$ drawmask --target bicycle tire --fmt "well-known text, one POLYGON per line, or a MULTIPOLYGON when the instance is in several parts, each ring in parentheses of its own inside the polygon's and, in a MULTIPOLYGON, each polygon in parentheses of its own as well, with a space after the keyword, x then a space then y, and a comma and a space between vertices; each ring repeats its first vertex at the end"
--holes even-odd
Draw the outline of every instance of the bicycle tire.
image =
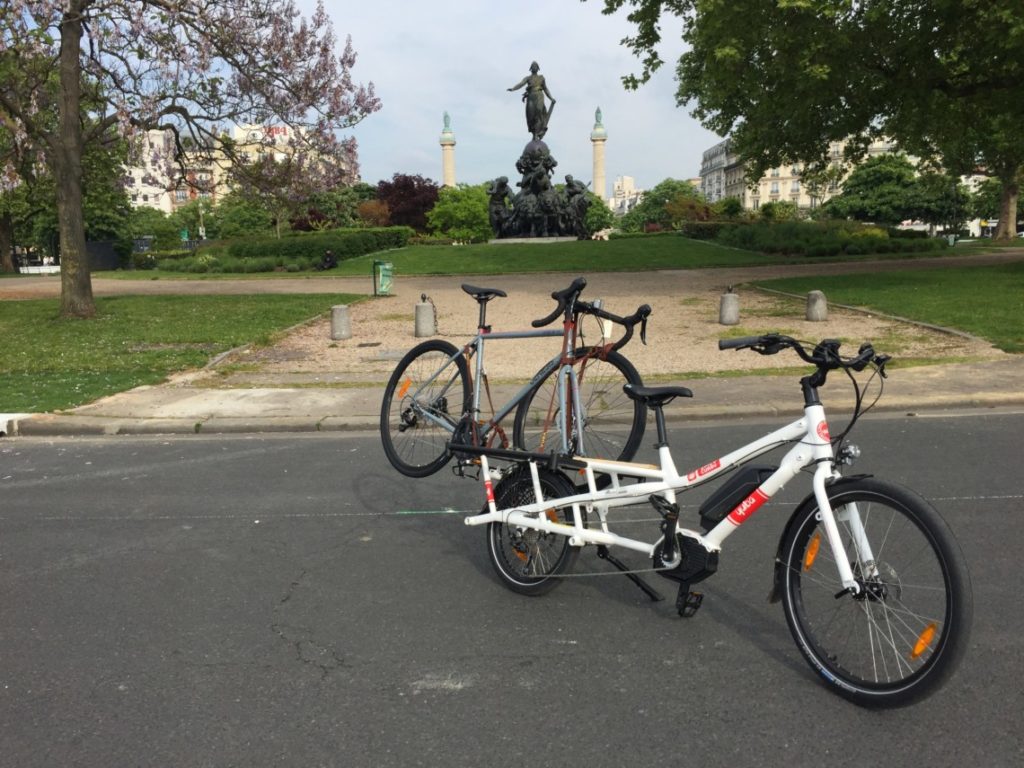
POLYGON ((841 593, 831 549, 812 497, 796 511, 784 535, 782 549, 783 604, 787 622, 799 648, 811 667, 840 695, 860 705, 879 708, 906 705, 930 695, 950 678, 967 648, 973 608, 969 574, 962 553, 944 521, 928 503, 907 489, 871 477, 846 480, 829 489, 829 496, 854 574, 863 588, 859 597, 841 593), (873 554, 876 575, 865 577, 873 564, 861 562, 852 543, 850 524, 843 518, 849 504, 856 504, 873 554))
MULTIPOLYGON (((645 405, 628 398, 622 388, 626 384, 642 385, 642 379, 632 364, 620 353, 611 350, 604 359, 594 356, 594 348, 584 347, 575 351, 581 402, 585 415, 582 449, 575 434, 575 426, 570 427, 569 453, 595 458, 628 461, 636 454, 646 427, 645 405), (630 431, 623 440, 620 432, 627 427, 630 431)), ((517 409, 514 423, 513 440, 517 448, 543 453, 561 449, 561 437, 557 425, 557 386, 558 368, 529 391, 517 409)))
MULTIPOLYGON (((488 556, 503 585, 515 592, 530 596, 538 596, 548 592, 560 583, 558 576, 571 569, 578 556, 579 548, 570 546, 568 536, 512 526, 502 522, 493 522, 487 525, 488 556)), ((528 466, 521 465, 504 476, 494 489, 495 502, 499 510, 535 503, 534 487, 528 466)), ((561 474, 540 468, 539 479, 544 500, 561 498, 575 494, 574 486, 561 474)), ((571 509, 558 510, 553 507, 544 513, 554 522, 573 523, 571 509)))
POLYGON ((386 386, 381 408, 380 431, 384 452, 391 464, 404 475, 417 478, 429 476, 444 467, 452 456, 446 445, 471 401, 470 376, 465 358, 454 345, 444 340, 432 339, 417 345, 402 358, 386 386), (450 369, 428 384, 431 378, 440 372, 453 355, 458 355, 448 364, 450 369))

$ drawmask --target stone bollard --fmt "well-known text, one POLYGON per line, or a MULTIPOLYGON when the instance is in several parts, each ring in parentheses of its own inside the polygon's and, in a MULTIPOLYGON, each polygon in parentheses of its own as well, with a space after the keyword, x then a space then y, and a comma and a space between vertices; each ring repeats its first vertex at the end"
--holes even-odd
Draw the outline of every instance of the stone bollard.
POLYGON ((719 318, 719 323, 723 325, 736 325, 740 322, 739 299, 739 294, 732 292, 731 287, 729 291, 721 295, 719 318))
POLYGON ((437 334, 436 320, 436 315, 433 303, 429 301, 427 295, 421 294, 421 302, 415 305, 414 334, 416 338, 433 336, 437 334))
POLYGON ((818 290, 808 292, 806 310, 806 320, 814 322, 826 321, 828 318, 828 309, 826 297, 822 291, 818 290))
POLYGON ((331 325, 331 340, 341 340, 351 338, 352 334, 349 312, 349 307, 345 305, 332 306, 331 325))

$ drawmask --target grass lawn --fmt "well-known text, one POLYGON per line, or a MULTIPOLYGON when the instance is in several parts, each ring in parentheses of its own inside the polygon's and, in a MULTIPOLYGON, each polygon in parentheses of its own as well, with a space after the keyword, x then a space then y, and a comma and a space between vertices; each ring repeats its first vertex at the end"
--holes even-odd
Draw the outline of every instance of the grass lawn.
POLYGON ((0 304, 0 336, 4 341, 0 358, 0 412, 41 412, 69 408, 140 385, 158 383, 172 373, 205 365, 215 355, 240 345, 270 343, 282 330, 327 311, 335 304, 350 304, 361 297, 344 294, 310 295, 194 296, 133 296, 96 298, 98 316, 90 321, 60 320, 57 300, 7 301, 0 304))
MULTIPOLYGON (((828 301, 868 308, 889 314, 961 330, 984 338, 1006 352, 1024 353, 1024 261, 1002 265, 933 269, 908 272, 890 272, 829 277, 825 291, 828 301)), ((757 282, 765 287, 800 294, 822 288, 822 279, 810 277, 757 282)))

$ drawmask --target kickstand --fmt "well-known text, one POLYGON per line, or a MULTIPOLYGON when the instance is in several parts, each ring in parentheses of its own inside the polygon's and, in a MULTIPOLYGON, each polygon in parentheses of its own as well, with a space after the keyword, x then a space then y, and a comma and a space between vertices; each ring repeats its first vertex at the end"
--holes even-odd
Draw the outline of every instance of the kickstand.
POLYGON ((606 545, 597 545, 597 551, 598 557, 607 561, 616 568, 621 571, 632 581, 649 597, 652 602, 664 601, 665 597, 652 587, 638 575, 629 571, 626 565, 611 554, 606 545))

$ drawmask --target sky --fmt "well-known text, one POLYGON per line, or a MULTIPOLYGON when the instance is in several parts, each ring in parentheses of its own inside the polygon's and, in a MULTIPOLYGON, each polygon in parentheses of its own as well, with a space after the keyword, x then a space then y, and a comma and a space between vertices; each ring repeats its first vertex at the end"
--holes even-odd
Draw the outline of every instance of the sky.
MULTIPOLYGON (((678 20, 664 19, 660 54, 666 63, 650 82, 634 92, 624 90, 620 77, 639 72, 639 61, 619 42, 634 31, 624 12, 605 17, 602 0, 392 0, 323 0, 341 47, 349 34, 358 58, 352 73, 355 82, 373 84, 383 107, 350 130, 358 142, 361 179, 373 185, 398 173, 418 175, 442 182, 441 133, 447 111, 455 138, 456 182, 478 184, 503 175, 516 179, 515 163, 529 139, 521 93, 507 91, 529 73, 530 62, 536 60, 556 101, 545 140, 558 164, 556 175, 592 180, 591 132, 599 106, 607 134, 605 171, 609 196, 616 176, 632 176, 640 189, 648 189, 664 179, 698 177, 702 152, 720 140, 675 103, 674 65, 683 50, 678 20)), ((302 0, 301 5, 308 15, 315 0, 302 0)))

